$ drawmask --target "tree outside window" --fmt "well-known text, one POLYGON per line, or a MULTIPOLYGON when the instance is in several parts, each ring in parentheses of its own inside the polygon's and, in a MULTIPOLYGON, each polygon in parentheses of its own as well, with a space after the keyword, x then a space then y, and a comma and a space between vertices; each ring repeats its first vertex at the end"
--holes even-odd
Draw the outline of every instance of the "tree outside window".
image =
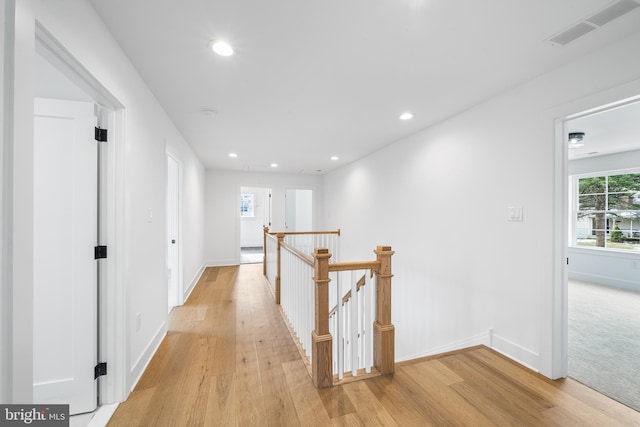
POLYGON ((606 175, 578 179, 578 192, 576 226, 576 242, 578 246, 587 246, 616 249, 640 250, 640 173, 631 173, 629 174, 606 175))

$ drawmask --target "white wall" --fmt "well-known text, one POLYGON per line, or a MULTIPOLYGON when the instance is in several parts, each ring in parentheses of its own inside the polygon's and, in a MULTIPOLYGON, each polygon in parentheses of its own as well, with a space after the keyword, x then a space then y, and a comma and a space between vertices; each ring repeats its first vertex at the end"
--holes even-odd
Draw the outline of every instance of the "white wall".
POLYGON ((342 229, 342 260, 368 258, 376 245, 387 244, 394 248, 392 317, 396 328, 396 358, 402 360, 481 342, 486 343, 548 376, 554 376, 554 293, 558 293, 554 286, 554 192, 556 119, 586 109, 595 100, 604 104, 599 93, 627 84, 640 94, 640 37, 636 35, 533 80, 452 118, 400 141, 361 160, 325 176, 325 218, 325 227, 342 229), (509 206, 523 207, 524 222, 507 222, 509 206))
MULTIPOLYGON (((569 257, 568 273, 569 278, 633 290, 640 291, 640 253, 636 252, 586 248, 570 247, 568 251, 569 257)), ((576 175, 600 172, 609 172, 640 167, 640 149, 626 152, 574 160, 569 162, 569 175, 576 175)))
POLYGON ((203 266, 204 252, 203 236, 204 216, 204 169, 110 33, 86 0, 71 1, 25 0, 19 2, 17 33, 15 45, 20 57, 16 59, 15 103, 12 107, 15 125, 16 148, 13 160, 15 196, 13 202, 15 243, 13 247, 13 307, 21 307, 14 313, 12 324, 14 340, 12 350, 19 358, 14 356, 12 394, 16 401, 27 402, 31 401, 31 304, 32 228, 31 219, 33 122, 33 69, 35 22, 36 18, 126 109, 119 113, 121 128, 116 130, 116 143, 121 144, 122 157, 117 159, 122 176, 116 177, 123 185, 114 196, 116 205, 123 207, 118 216, 123 242, 109 242, 122 262, 118 272, 124 294, 121 310, 124 314, 127 339, 121 346, 126 349, 126 387, 130 388, 135 382, 165 333, 167 312, 166 224, 166 151, 171 152, 183 164, 184 182, 183 195, 184 275, 187 282, 192 281, 203 266), (141 313, 141 327, 137 331, 135 319, 137 313, 141 313))
POLYGON ((208 265, 232 265, 239 264, 240 231, 239 224, 239 197, 241 187, 263 187, 272 189, 272 231, 284 231, 285 205, 284 193, 287 188, 308 188, 314 190, 314 202, 316 218, 322 201, 322 181, 319 176, 309 175, 266 173, 251 173, 208 170, 206 174, 206 197, 205 258, 208 265))
POLYGON ((4 95, 5 91, 4 87, 7 82, 4 75, 5 53, 5 32, 7 28, 5 21, 5 11, 6 5, 4 0, 0 0, 0 81, 4 82, 0 86, 0 165, 2 165, 0 176, 0 402, 8 402, 8 374, 7 367, 9 363, 9 355, 10 341, 8 332, 10 308, 10 304, 8 300, 7 260, 5 250, 5 208, 6 206, 4 185, 6 181, 5 176, 7 169, 5 165, 5 111, 4 107, 5 99, 4 95))

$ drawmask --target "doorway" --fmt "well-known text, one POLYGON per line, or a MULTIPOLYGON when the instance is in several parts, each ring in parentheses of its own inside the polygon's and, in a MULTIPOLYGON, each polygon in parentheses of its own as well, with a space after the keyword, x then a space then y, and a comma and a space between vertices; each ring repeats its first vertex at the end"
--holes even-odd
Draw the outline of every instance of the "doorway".
POLYGON ((286 231, 290 232, 313 231, 313 190, 309 189, 286 189, 285 194, 285 227, 286 231))
POLYGON ((182 305, 183 301, 182 292, 183 285, 182 276, 181 247, 181 229, 180 225, 181 209, 181 171, 180 162, 168 153, 167 158, 167 251, 168 277, 168 309, 169 311, 176 306, 182 305))
MULTIPOLYGON (((119 195, 123 193, 123 163, 115 159, 123 159, 122 134, 123 105, 82 66, 47 30, 36 21, 35 29, 34 96, 56 103, 56 109, 39 114, 48 126, 64 127, 69 125, 56 120, 62 110, 57 103, 69 105, 84 104, 91 121, 88 132, 82 131, 84 144, 73 148, 71 153, 54 149, 60 146, 45 129, 44 149, 53 149, 51 156, 38 149, 39 142, 34 140, 34 153, 40 157, 21 161, 33 161, 34 178, 38 179, 43 188, 52 187, 51 193, 33 187, 34 207, 28 213, 34 216, 33 252, 42 260, 35 259, 31 267, 36 278, 36 271, 55 257, 87 256, 84 249, 70 255, 67 249, 70 241, 76 240, 76 234, 61 236, 62 230, 54 230, 48 217, 50 211, 59 215, 64 205, 53 190, 67 197, 69 191, 74 194, 72 203, 83 205, 77 208, 66 207, 64 219, 74 218, 70 227, 91 228, 92 241, 89 255, 93 268, 92 277, 83 280, 86 285, 81 291, 72 290, 73 310, 81 306, 84 311, 91 311, 92 320, 73 322, 73 328, 91 329, 93 337, 82 339, 73 338, 74 343, 83 347, 80 351, 91 355, 91 365, 74 358, 71 364, 62 350, 54 366, 53 360, 41 361, 48 354, 41 355, 37 342, 41 333, 35 327, 43 316, 38 307, 33 312, 34 328, 29 331, 32 335, 33 374, 34 382, 44 383, 42 376, 64 376, 60 372, 70 365, 83 364, 81 376, 91 380, 91 390, 73 391, 88 403, 83 407, 72 404, 69 411, 73 414, 90 411, 103 403, 110 403, 122 400, 126 394, 125 379, 125 324, 121 314, 124 307, 123 268, 122 256, 124 200, 119 195), (48 233, 58 233, 58 240, 47 239, 46 245, 37 243, 45 234, 36 233, 36 226, 48 233), (91 177, 86 173, 78 175, 69 183, 69 174, 82 171, 92 169, 91 177), (91 294, 91 302, 79 304, 82 292, 91 294), (86 187, 87 194, 80 196, 76 187, 86 187), (92 153, 90 157, 76 157, 90 149, 92 153), (103 376, 108 362, 108 382, 103 376), (57 167, 53 159, 63 156, 57 167), (41 379, 37 380, 36 369, 40 370, 41 379), (88 176, 84 183, 80 176, 88 176), (46 371, 47 364, 54 370, 46 371), (96 125, 102 131, 96 132, 96 125), (49 180, 51 173, 56 176, 49 180)), ((43 301, 52 309, 53 305, 39 293, 38 284, 33 283, 34 308, 43 301)), ((55 329, 55 336, 68 338, 76 332, 59 327, 55 329)), ((63 383, 65 390, 54 392, 59 400, 64 393, 71 393, 63 383)), ((71 144, 71 140, 65 137, 61 146, 71 144)), ((72 270, 77 270, 75 259, 72 270)), ((60 320, 70 313, 64 312, 60 320)), ((46 404, 43 399, 35 399, 46 404)))
POLYGON ((270 227, 272 214, 271 203, 272 196, 270 188, 242 186, 240 190, 240 264, 259 263, 263 262, 264 227, 270 227))
POLYGON ((573 117, 564 122, 564 141, 567 153, 566 182, 567 253, 568 257, 566 288, 567 292, 567 376, 635 409, 640 411, 640 365, 637 355, 640 350, 640 285, 640 257, 638 252, 640 235, 637 223, 640 218, 640 124, 640 105, 635 98, 604 106, 573 117))

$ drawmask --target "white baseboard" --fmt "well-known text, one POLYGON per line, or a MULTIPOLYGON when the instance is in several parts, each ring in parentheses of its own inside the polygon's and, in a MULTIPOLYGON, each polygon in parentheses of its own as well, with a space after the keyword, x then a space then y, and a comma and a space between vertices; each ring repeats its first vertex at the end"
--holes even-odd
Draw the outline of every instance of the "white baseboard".
POLYGON ((568 274, 569 279, 577 280, 618 288, 630 290, 638 292, 640 289, 640 283, 618 279, 610 277, 600 275, 584 273, 575 272, 569 271, 568 274))
POLYGON ((539 365, 540 356, 536 353, 494 333, 490 329, 491 343, 490 347, 494 350, 524 366, 536 372, 540 371, 535 367, 539 365))
POLYGON ((482 333, 466 338, 441 346, 434 348, 422 353, 416 354, 400 359, 396 360, 397 362, 425 357, 448 352, 480 345, 485 345, 490 348, 490 331, 482 333))
POLYGON ((210 260, 206 262, 206 266, 209 267, 217 267, 230 266, 234 266, 239 265, 239 260, 237 259, 220 259, 218 260, 210 260))
POLYGON ((202 276, 206 268, 206 265, 202 265, 201 267, 192 280, 186 290, 184 290, 183 295, 183 302, 187 301, 191 293, 202 276))
POLYGON ((163 323, 147 346, 145 350, 135 363, 129 373, 128 378, 128 388, 129 392, 133 391, 145 370, 159 347, 167 332, 167 326, 166 321, 163 323))
POLYGON ((112 404, 105 404, 100 406, 92 417, 87 427, 105 427, 108 423, 119 405, 119 403, 114 403, 112 404))

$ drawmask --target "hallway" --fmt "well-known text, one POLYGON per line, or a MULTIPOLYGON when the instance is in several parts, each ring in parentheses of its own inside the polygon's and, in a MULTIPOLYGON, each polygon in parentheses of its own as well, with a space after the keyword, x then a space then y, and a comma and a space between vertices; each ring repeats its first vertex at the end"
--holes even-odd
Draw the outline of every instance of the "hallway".
POLYGON ((118 407, 109 426, 239 426, 360 425, 364 426, 485 425, 640 425, 640 414, 571 380, 550 381, 483 347, 397 364, 395 376, 380 377, 319 391, 314 388, 304 365, 264 281, 261 263, 242 266, 207 268, 186 304, 173 310, 169 322, 169 332, 129 399, 118 407))

